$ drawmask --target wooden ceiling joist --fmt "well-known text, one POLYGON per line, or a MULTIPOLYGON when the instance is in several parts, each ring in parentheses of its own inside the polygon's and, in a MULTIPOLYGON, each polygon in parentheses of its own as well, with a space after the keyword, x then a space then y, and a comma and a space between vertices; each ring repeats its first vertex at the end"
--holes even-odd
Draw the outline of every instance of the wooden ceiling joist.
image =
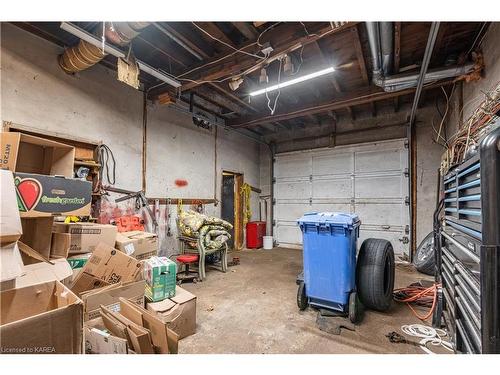
MULTIPOLYGON (((369 88, 371 89, 361 91, 356 94, 345 95, 341 99, 310 107, 303 107, 290 112, 282 113, 278 113, 274 115, 256 116, 248 117, 229 121, 229 125, 237 128, 248 127, 269 122, 287 120, 305 116, 312 114, 324 113, 333 110, 345 109, 347 107, 366 104, 375 101, 390 99, 400 96, 413 93, 416 88, 411 88, 395 92, 386 92, 382 91, 378 88, 369 88)), ((424 91, 434 88, 451 84, 453 80, 438 82, 424 87, 424 91)))
MULTIPOLYGON (((181 78, 188 78, 193 81, 188 81, 182 85, 182 91, 186 91, 194 88, 207 81, 212 81, 239 74, 243 71, 254 68, 253 70, 259 69, 259 58, 239 53, 238 59, 232 59, 228 58, 216 64, 210 64, 211 63, 219 60, 223 57, 229 56, 227 54, 219 55, 204 62, 201 66, 209 65, 209 68, 201 69, 192 75, 190 74, 181 78)), ((285 40, 275 41, 274 50, 269 60, 271 61, 277 57, 314 42, 321 38, 322 35, 330 35, 344 30, 353 26, 353 23, 347 23, 342 26, 332 30, 330 25, 324 27, 317 31, 314 35, 298 38, 293 35, 284 36, 285 40)), ((251 53, 259 53, 259 47, 252 42, 240 48, 251 53)), ((279 36, 282 34, 277 32, 274 34, 279 36)))
POLYGON ((258 38, 259 33, 256 29, 251 23, 245 22, 232 22, 233 25, 249 40, 254 40, 258 38))

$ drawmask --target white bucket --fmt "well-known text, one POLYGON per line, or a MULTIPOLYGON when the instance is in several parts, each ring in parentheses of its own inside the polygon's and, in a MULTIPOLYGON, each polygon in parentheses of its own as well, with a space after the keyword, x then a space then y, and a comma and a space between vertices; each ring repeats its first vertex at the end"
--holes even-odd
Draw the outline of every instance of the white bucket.
POLYGON ((263 236, 263 247, 265 250, 269 250, 273 249, 273 236, 263 236))

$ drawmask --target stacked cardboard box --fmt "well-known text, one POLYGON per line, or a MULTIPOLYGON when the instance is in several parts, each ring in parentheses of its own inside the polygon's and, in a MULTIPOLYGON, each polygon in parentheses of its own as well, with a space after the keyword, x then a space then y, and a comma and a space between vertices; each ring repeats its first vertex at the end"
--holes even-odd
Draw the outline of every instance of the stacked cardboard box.
POLYGON ((116 242, 115 247, 128 255, 140 260, 144 260, 157 255, 159 246, 157 234, 140 231, 130 231, 128 232, 121 232, 116 235, 116 242))
POLYGON ((146 282, 146 288, 145 293, 146 297, 149 301, 156 302, 175 296, 176 276, 176 263, 165 257, 151 257, 144 262, 144 278, 146 282))

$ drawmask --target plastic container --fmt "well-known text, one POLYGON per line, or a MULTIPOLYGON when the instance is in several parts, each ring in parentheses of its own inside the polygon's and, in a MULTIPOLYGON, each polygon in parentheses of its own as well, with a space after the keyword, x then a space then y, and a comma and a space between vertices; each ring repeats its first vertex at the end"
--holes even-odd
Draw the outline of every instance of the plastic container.
POLYGON ((305 291, 309 304, 318 307, 339 310, 344 312, 348 310, 349 295, 355 288, 356 248, 357 239, 359 235, 360 220, 356 214, 333 212, 314 213, 307 213, 297 221, 303 234, 303 259, 305 291))
POLYGON ((266 250, 272 250, 273 248, 274 243, 273 242, 273 236, 263 236, 263 248, 266 250))
POLYGON ((266 232, 266 222, 260 221, 255 221, 246 223, 246 247, 250 249, 255 249, 263 247, 263 237, 266 232))

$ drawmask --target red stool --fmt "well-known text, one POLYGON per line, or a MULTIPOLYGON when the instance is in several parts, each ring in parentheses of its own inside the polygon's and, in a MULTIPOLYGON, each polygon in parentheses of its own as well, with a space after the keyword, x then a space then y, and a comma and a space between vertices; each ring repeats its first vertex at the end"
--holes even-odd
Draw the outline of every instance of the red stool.
POLYGON ((198 263, 199 257, 197 254, 183 254, 176 257, 177 262, 184 264, 185 268, 184 273, 178 273, 177 276, 178 285, 185 281, 191 281, 197 283, 198 272, 190 271, 189 266, 194 263, 198 263))

